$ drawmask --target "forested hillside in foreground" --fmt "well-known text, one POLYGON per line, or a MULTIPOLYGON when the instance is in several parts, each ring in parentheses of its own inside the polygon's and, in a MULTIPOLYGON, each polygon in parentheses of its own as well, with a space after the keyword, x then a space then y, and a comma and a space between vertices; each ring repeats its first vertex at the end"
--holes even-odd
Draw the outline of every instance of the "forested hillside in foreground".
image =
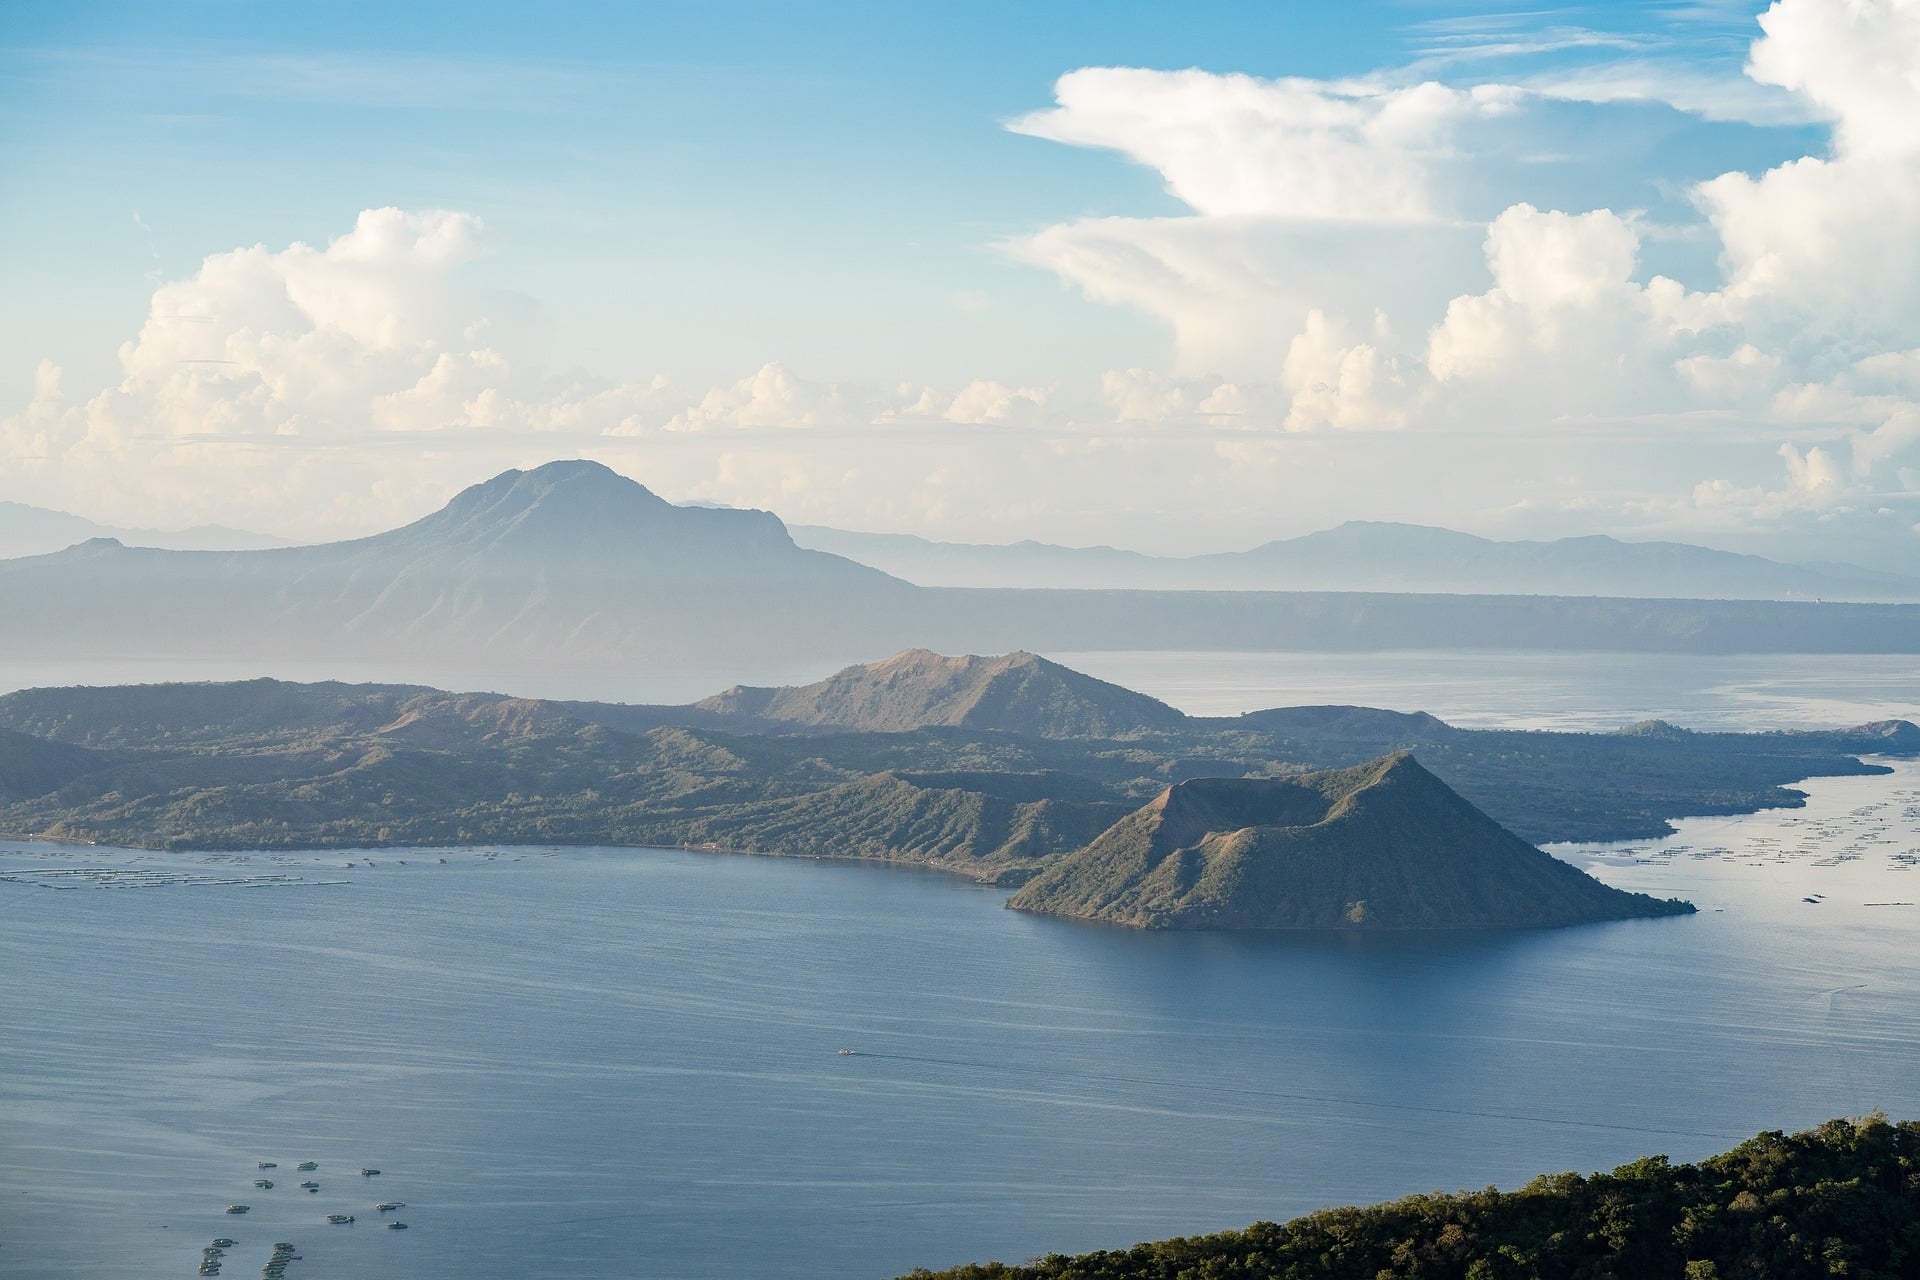
POLYGON ((1860 1280, 1892 1280, 1920 1275, 1920 1124, 1871 1118, 1833 1121, 1801 1134, 1765 1133, 1720 1156, 1677 1166, 1656 1155, 1591 1177, 1565 1173, 1540 1178, 1517 1190, 1420 1195, 1376 1206, 1323 1210, 1285 1224, 1257 1223, 1243 1231, 1168 1240, 1072 1257, 1055 1255, 1017 1266, 991 1263, 912 1273, 912 1280, 1519 1280, 1790 1280, 1845 1276, 1860 1280))

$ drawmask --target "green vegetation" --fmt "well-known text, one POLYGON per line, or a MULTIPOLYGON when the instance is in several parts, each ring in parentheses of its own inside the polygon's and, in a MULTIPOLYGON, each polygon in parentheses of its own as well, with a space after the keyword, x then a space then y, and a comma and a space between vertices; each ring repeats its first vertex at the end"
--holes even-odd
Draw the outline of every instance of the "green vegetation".
POLYGON ((853 666, 811 686, 775 689, 737 686, 694 705, 702 711, 779 726, 827 727, 868 732, 897 732, 935 726, 1019 733, 1044 738, 1113 739, 1182 728, 1188 718, 1167 704, 1021 651, 996 657, 948 657, 915 648, 878 663, 853 666))
POLYGON ((1644 731, 1609 735, 1459 731, 1430 718, 1351 708, 1300 708, 1205 720, 1031 656, 953 660, 912 652, 801 690, 749 697, 739 691, 691 708, 559 703, 393 685, 297 684, 274 681, 27 690, 0 698, 0 831, 123 845, 209 849, 410 846, 483 842, 686 846, 920 863, 1006 885, 1020 884, 1174 784, 1200 778, 1274 777, 1355 765, 1401 748, 1524 841, 1634 837, 1662 832, 1669 817, 1798 804, 1788 784, 1808 776, 1874 772, 1856 752, 1920 753, 1920 731, 1902 723, 1840 733, 1726 735, 1644 731), (845 729, 844 720, 897 730, 845 729))
POLYGON ((1276 779, 1201 779, 1178 784, 1077 851, 1056 860, 1012 898, 1015 909, 1152 928, 1276 929, 1534 927, 1691 912, 1692 906, 1612 889, 1505 831, 1401 752, 1364 765, 1276 779))
POLYGON ((1258 1223, 1242 1231, 1164 1241, 1074 1257, 1054 1255, 1019 1267, 994 1263, 912 1273, 912 1280, 1442 1280, 1793 1280, 1844 1276, 1859 1280, 1893 1280, 1920 1274, 1920 1123, 1892 1124, 1877 1116, 1858 1121, 1834 1120, 1806 1133, 1764 1133, 1726 1154, 1680 1166, 1656 1156, 1588 1177, 1569 1173, 1540 1178, 1518 1190, 1422 1195, 1372 1207, 1323 1210, 1286 1224, 1258 1223))

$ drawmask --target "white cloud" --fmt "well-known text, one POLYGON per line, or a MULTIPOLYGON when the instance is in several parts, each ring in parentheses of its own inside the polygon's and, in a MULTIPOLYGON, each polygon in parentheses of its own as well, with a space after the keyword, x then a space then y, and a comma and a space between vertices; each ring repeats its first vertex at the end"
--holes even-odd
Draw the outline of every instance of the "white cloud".
POLYGON ((1756 82, 1788 89, 1814 104, 1835 122, 1838 151, 1851 157, 1920 155, 1920 131, 1913 126, 1920 117, 1920 5, 1910 0, 1779 0, 1758 18, 1765 35, 1751 48, 1749 74, 1756 82))
MULTIPOLYGON (((1134 308, 1169 325, 1183 377, 1160 389, 1129 383, 1123 417, 1191 414, 1193 380, 1211 370, 1284 393, 1282 425, 1293 431, 1405 425, 1521 433, 1571 424, 1725 422, 1790 465, 1787 481, 1758 491, 1767 510, 1812 510, 1846 490, 1832 445, 1803 448, 1790 435, 1812 423, 1834 430, 1861 481, 1911 458, 1920 330, 1920 4, 1914 0, 1781 0, 1765 13, 1742 81, 1653 50, 1496 86, 1264 80, 1192 70, 1087 69, 1060 79, 1055 107, 1012 122, 1016 132, 1115 151, 1158 171, 1190 216, 1085 219, 1049 227, 1008 246, 1015 256, 1052 270, 1096 301, 1134 308), (1691 191, 1702 231, 1718 248, 1722 280, 1694 288, 1640 270, 1641 220, 1626 208, 1547 210, 1526 197, 1538 174, 1513 161, 1535 106, 1552 99, 1605 104, 1656 100, 1710 119, 1834 124, 1832 154, 1801 157, 1757 175, 1706 172, 1691 191), (1488 195, 1505 195, 1479 236, 1457 234, 1453 225, 1488 195)), ((1474 39, 1425 66, 1538 52, 1474 39)), ((1686 236, 1686 228, 1660 228, 1664 243, 1686 236)))
POLYGON ((1778 386, 1782 365, 1780 358, 1762 351, 1751 343, 1743 343, 1726 356, 1696 354, 1677 359, 1674 366, 1685 382, 1707 401, 1727 404, 1747 404, 1774 391, 1778 386))
POLYGON ((850 425, 872 416, 837 387, 805 382, 775 361, 729 387, 716 388, 666 422, 663 429, 675 432, 694 432, 718 429, 797 429, 850 425))
POLYGON ((976 380, 957 392, 941 415, 946 421, 954 423, 1003 423, 1032 424, 1040 421, 1049 397, 1048 389, 1039 387, 1009 387, 992 380, 976 380))
POLYGON ((1748 73, 1761 83, 1784 87, 1831 119, 1835 129, 1830 157, 1804 157, 1755 177, 1732 171, 1702 184, 1695 195, 1724 247, 1728 303, 1745 322, 1824 341, 1837 337, 1907 345, 1920 336, 1920 127, 1920 5, 1911 0, 1781 0, 1759 18, 1765 34, 1752 47, 1748 73))
POLYGON ((1852 437, 1852 460, 1854 474, 1863 477, 1870 476, 1884 464, 1904 456, 1912 445, 1920 439, 1920 405, 1906 404, 1896 409, 1871 431, 1852 437))
MULTIPOLYGON (((440 501, 454 481, 574 452, 603 458, 675 495, 772 506, 800 518, 883 527, 894 521, 965 536, 1114 537, 1111 528, 1233 527, 1257 539, 1363 513, 1466 523, 1489 511, 1654 512, 1708 522, 1824 519, 1893 491, 1920 463, 1920 136, 1920 5, 1913 0, 1783 0, 1766 14, 1747 83, 1761 96, 1834 123, 1833 149, 1752 175, 1702 168, 1689 226, 1659 228, 1629 200, 1573 202, 1548 185, 1585 161, 1550 96, 1684 103, 1664 69, 1629 84, 1626 63, 1582 89, 1397 82, 1390 74, 1347 83, 1095 67, 1060 79, 1056 105, 1009 126, 1037 138, 1110 150, 1155 171, 1190 212, 1164 217, 1090 217, 1042 228, 1005 246, 1100 303, 1132 308, 1167 325, 1175 350, 1167 367, 1109 372, 1096 388, 986 374, 945 385, 815 381, 775 360, 721 386, 681 388, 645 369, 609 379, 551 373, 530 354, 528 302, 469 284, 487 229, 469 213, 370 210, 331 242, 215 252, 188 277, 160 285, 109 386, 80 387, 43 364, 30 403, 0 423, 0 484, 16 495, 156 524, 203 519, 323 532, 376 527, 440 501), (1690 234, 1719 256, 1678 283, 1643 268, 1690 234), (1539 160, 1543 140, 1574 152, 1569 162, 1539 160), (1389 449, 1359 433, 1399 430, 1389 449)), ((928 302, 969 311, 991 300, 963 290, 928 302)))
POLYGON ((1130 68, 1088 68, 1061 77, 1055 85, 1056 107, 1010 121, 1012 131, 1078 146, 1113 149, 1162 173, 1169 192, 1204 216, 1251 216, 1367 223, 1429 222, 1454 217, 1435 188, 1434 169, 1455 159, 1451 138, 1460 123, 1504 112, 1516 95, 1497 86, 1464 91, 1431 82, 1406 87, 1315 81, 1130 68))
POLYGON ((1304 330, 1291 342, 1281 368, 1281 382, 1291 399, 1284 423, 1287 430, 1396 428, 1406 424, 1406 387, 1395 360, 1383 355, 1372 344, 1354 340, 1344 329, 1316 310, 1308 314, 1304 330))
POLYGON ((1484 376, 1505 370, 1516 358, 1549 352, 1590 335, 1596 322, 1612 327, 1617 310, 1636 308, 1642 293, 1632 280, 1638 248, 1637 236, 1625 222, 1606 209, 1579 215, 1542 211, 1523 203, 1504 211, 1489 227, 1484 248, 1494 287, 1483 294, 1456 297, 1429 339, 1427 365, 1441 383, 1484 376))
POLYGON ((1645 58, 1631 58, 1525 76, 1518 84, 1529 94, 1548 99, 1604 105, 1627 103, 1660 103, 1708 121, 1745 123, 1763 126, 1789 126, 1809 123, 1820 118, 1817 111, 1796 95, 1741 75, 1707 72, 1684 62, 1645 58))

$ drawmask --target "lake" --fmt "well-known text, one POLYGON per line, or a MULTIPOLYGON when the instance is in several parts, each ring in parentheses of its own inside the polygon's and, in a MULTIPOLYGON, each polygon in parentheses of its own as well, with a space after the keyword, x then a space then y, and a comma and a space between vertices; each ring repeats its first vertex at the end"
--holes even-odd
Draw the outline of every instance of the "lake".
POLYGON ((1703 731, 1833 728, 1895 717, 1920 720, 1920 660, 1911 655, 1584 653, 1505 651, 1395 651, 1371 653, 1189 652, 1068 652, 1049 656, 1077 670, 1160 698, 1193 715, 1231 715, 1276 706, 1343 704, 1428 712, 1461 727, 1605 731, 1653 717, 1703 731))
MULTIPOLYGON (((1653 716, 1694 728, 1758 729, 1838 726, 1894 716, 1920 718, 1920 659, 1912 655, 1859 655, 1608 653, 1449 650, 1358 653, 1266 652, 1064 652, 1045 655, 1072 668, 1152 695, 1194 715, 1233 715, 1267 707, 1337 703, 1426 711, 1464 727, 1609 729, 1653 716)), ((226 680, 273 676, 285 680, 418 683, 455 691, 490 691, 533 697, 683 704, 736 684, 804 684, 829 675, 840 664, 824 663, 751 671, 638 663, 625 666, 485 668, 416 664, 276 662, 176 658, 160 660, 0 661, 0 693, 33 686, 226 680)))
POLYGON ((1838 1114, 1920 1115, 1920 908, 1890 905, 1920 899, 1920 766, 1901 764, 1894 776, 1813 781, 1808 809, 1685 823, 1670 841, 1556 850, 1622 886, 1693 897, 1701 915, 1544 932, 1324 938, 1142 934, 1006 912, 1000 893, 926 871, 678 852, 506 849, 214 856, 0 843, 0 1272, 0 1276, 190 1277, 214 1237, 234 1238, 224 1274, 256 1276, 277 1240, 298 1246, 292 1277, 888 1277, 920 1265, 1117 1245, 1436 1188, 1512 1186, 1541 1171, 1606 1168, 1650 1152, 1698 1158, 1766 1128, 1800 1128, 1838 1114), (375 1200, 403 1200, 407 1232, 381 1230, 375 1200))

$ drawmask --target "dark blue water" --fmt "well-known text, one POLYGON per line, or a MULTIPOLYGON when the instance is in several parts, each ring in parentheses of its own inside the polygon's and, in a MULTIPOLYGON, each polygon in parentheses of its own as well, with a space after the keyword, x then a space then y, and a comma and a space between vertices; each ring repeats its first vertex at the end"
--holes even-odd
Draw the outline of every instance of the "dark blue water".
MULTIPOLYGON (((277 1239, 301 1247, 291 1277, 887 1277, 914 1266, 1108 1246, 1430 1189, 1515 1184, 1543 1170, 1605 1168, 1652 1151, 1697 1158, 1762 1128, 1795 1127, 1874 1107, 1920 1116, 1920 913, 1864 904, 1920 896, 1892 855, 1911 846, 1920 774, 1815 784, 1817 813, 1875 807, 1901 835, 1842 867, 1734 855, 1619 863, 1608 878, 1697 897, 1701 916, 1539 933, 1322 939, 1143 934, 1022 916, 1002 909, 1001 894, 935 874, 799 861, 635 851, 377 856, 378 868, 342 868, 343 855, 226 861, 14 845, 0 850, 0 873, 96 867, 302 877, 303 884, 49 888, 0 882, 0 1276, 187 1277, 214 1235, 236 1238, 224 1275, 254 1276, 277 1239), (404 1199, 409 1232, 379 1230, 374 1199, 404 1199), (252 1190, 257 1160, 277 1161, 275 1190, 252 1190), (353 1227, 324 1226, 326 1212, 354 1212, 353 1227)), ((1732 849, 1769 831, 1803 813, 1718 823, 1711 839, 1732 849)))

